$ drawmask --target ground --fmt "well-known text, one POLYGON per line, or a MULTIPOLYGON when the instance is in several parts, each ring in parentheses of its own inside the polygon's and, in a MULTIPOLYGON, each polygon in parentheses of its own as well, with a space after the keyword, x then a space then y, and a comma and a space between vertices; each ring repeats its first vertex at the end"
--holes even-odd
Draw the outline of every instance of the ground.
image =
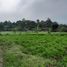
POLYGON ((2 46, 0 46, 0 67, 3 67, 3 53, 2 46))

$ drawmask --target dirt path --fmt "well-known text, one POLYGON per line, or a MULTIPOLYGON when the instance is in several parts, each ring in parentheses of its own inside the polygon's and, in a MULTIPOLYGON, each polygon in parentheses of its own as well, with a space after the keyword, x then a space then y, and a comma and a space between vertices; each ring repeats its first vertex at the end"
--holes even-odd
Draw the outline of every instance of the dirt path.
POLYGON ((3 55, 2 46, 0 46, 0 67, 3 67, 3 55))

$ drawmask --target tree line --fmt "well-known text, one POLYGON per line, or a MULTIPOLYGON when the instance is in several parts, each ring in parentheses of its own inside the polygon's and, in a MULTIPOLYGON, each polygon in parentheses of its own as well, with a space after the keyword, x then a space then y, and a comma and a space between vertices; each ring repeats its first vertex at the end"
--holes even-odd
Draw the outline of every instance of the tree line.
POLYGON ((49 31, 54 32, 67 32, 67 25, 65 24, 58 24, 57 22, 53 22, 49 17, 46 21, 37 19, 36 21, 31 20, 27 20, 24 18, 21 20, 19 20, 15 22, 8 21, 0 22, 0 31, 36 31, 36 32, 40 31, 44 31, 47 32, 45 31, 51 32, 49 31))

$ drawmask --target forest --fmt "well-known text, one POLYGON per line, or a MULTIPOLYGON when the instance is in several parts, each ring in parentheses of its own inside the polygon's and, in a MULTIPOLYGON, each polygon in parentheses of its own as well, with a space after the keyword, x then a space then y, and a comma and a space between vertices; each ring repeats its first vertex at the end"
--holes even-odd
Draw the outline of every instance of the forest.
POLYGON ((45 20, 41 20, 37 19, 36 21, 31 20, 27 20, 24 18, 21 20, 19 20, 15 22, 8 21, 0 22, 0 31, 44 31, 44 32, 48 31, 49 33, 49 31, 54 32, 67 32, 67 25, 65 24, 59 24, 59 23, 55 21, 53 22, 49 17, 48 19, 44 21, 45 20))

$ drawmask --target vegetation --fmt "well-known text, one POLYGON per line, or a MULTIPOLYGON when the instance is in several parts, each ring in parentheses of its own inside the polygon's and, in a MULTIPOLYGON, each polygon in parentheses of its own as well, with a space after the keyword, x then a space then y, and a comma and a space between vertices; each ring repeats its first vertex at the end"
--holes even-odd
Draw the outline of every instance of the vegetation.
POLYGON ((0 31, 15 31, 13 32, 20 31, 37 31, 35 32, 44 31, 48 31, 49 34, 51 31, 54 32, 67 32, 67 25, 61 24, 59 24, 56 22, 51 21, 51 19, 49 17, 46 21, 37 19, 37 21, 29 20, 27 20, 23 18, 22 20, 19 20, 15 22, 8 21, 0 22, 0 31))
POLYGON ((3 22, 0 22, 0 67, 67 67, 67 32, 66 34, 67 30, 67 25, 61 24, 59 24, 56 22, 51 21, 51 20, 49 17, 46 21, 37 19, 37 21, 27 20, 23 18, 23 19, 16 22, 7 21, 3 22))
POLYGON ((59 34, 55 33, 57 34, 51 33, 52 34, 37 33, 39 34, 35 33, 24 33, 20 34, 14 33, 16 34, 0 34, 0 46, 2 46, 3 54, 2 52, 3 56, 3 63, 4 67, 67 67, 67 34, 65 33, 59 34))

